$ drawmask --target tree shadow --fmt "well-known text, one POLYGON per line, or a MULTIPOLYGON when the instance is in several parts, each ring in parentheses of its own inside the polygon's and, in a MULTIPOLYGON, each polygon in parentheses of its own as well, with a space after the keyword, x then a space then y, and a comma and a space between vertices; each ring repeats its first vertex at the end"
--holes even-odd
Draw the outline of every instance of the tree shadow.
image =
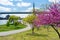
POLYGON ((25 35, 34 36, 39 36, 44 37, 48 37, 48 35, 46 34, 40 34, 36 33, 32 34, 33 33, 28 33, 25 35))

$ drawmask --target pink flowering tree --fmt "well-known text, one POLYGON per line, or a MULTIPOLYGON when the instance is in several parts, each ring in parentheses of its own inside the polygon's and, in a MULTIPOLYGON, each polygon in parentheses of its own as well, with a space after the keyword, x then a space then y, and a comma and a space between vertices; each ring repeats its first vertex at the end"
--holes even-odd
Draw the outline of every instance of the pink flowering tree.
POLYGON ((54 5, 50 5, 49 9, 48 7, 49 11, 43 11, 43 13, 36 14, 36 15, 38 18, 38 20, 34 20, 34 24, 37 26, 45 25, 49 25, 55 30, 59 37, 60 39, 60 34, 58 30, 57 31, 56 27, 60 27, 60 7, 59 9, 60 5, 58 4, 52 4, 54 5))

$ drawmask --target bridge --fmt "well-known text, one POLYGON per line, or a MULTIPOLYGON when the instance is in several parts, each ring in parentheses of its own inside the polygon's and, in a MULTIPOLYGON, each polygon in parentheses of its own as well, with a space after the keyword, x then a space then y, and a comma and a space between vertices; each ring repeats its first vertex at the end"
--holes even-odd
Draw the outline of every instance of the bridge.
POLYGON ((8 19, 10 15, 9 14, 32 14, 32 12, 0 12, 0 16, 2 14, 8 14, 5 18, 0 17, 0 20, 7 20, 8 19))
POLYGON ((0 14, 32 14, 32 12, 0 12, 0 14))

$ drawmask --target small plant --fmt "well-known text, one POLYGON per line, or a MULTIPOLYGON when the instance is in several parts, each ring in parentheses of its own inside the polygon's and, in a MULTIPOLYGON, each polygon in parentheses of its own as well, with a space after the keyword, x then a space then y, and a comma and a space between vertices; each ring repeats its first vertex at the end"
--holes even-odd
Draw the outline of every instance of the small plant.
POLYGON ((14 22, 14 25, 17 26, 19 25, 19 22, 14 22))
POLYGON ((8 21, 6 25, 6 26, 10 26, 9 21, 8 21))

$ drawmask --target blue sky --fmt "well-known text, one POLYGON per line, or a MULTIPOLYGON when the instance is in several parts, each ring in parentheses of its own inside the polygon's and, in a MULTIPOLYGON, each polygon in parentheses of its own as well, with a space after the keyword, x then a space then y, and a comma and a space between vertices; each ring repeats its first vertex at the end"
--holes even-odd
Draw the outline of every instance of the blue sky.
MULTIPOLYGON (((32 10, 33 1, 35 4, 36 9, 40 8, 44 5, 42 4, 51 4, 49 3, 54 2, 54 0, 0 0, 0 12, 27 12, 32 10)), ((57 0, 57 2, 58 2, 58 1, 57 0)))
MULTIPOLYGON (((37 9, 45 7, 44 6, 44 4, 49 4, 54 2, 55 4, 55 0, 0 0, 0 12, 28 12, 32 11, 33 5, 33 1, 35 4, 35 8, 37 9)), ((24 17, 28 15, 22 14, 18 14, 20 15, 16 15, 19 16, 24 17)), ((56 3, 59 3, 60 1, 60 0, 56 0, 56 3)), ((0 15, 3 16, 5 15, 0 15)))

